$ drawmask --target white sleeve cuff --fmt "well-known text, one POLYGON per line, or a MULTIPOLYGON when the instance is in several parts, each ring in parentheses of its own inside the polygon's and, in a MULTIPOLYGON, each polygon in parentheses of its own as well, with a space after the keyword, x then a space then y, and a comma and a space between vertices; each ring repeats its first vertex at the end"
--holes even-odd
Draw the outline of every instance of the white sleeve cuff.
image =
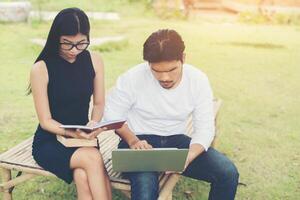
POLYGON ((204 147, 205 151, 207 151, 209 147, 210 147, 214 137, 214 135, 213 133, 213 137, 207 138, 202 138, 192 137, 190 144, 190 145, 195 144, 199 144, 204 147))

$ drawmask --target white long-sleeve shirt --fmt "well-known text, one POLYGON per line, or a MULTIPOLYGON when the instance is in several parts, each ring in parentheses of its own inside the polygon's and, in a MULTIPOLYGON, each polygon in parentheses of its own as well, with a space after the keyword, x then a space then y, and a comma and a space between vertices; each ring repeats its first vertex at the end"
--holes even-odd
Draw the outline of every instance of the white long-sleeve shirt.
POLYGON ((197 143, 200 144, 207 150, 213 140, 215 132, 214 128, 213 95, 207 76, 200 70, 188 64, 183 64, 183 69, 182 78, 179 84, 175 88, 167 89, 162 88, 152 73, 148 63, 143 63, 136 66, 120 76, 117 81, 116 87, 108 94, 106 101, 104 116, 104 120, 111 120, 123 118, 127 119, 127 123, 130 130, 136 135, 147 134, 166 136, 186 133, 188 117, 192 114, 193 126, 193 130, 191 144, 197 143))

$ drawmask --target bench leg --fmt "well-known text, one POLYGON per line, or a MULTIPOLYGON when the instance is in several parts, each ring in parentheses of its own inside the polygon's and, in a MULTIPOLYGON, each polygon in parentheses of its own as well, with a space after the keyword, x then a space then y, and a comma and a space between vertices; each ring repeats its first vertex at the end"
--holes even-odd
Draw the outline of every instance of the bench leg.
MULTIPOLYGON (((11 180, 11 170, 7 169, 3 169, 2 167, 2 182, 5 183, 11 180)), ((12 191, 9 189, 5 189, 3 192, 3 200, 12 200, 12 191)))
POLYGON ((171 174, 168 179, 162 187, 160 192, 159 195, 158 200, 172 200, 172 193, 173 189, 178 181, 180 177, 180 175, 176 174, 171 174))
POLYGON ((167 198, 166 200, 172 200, 172 191, 167 198))
POLYGON ((126 190, 121 190, 122 193, 129 199, 131 199, 131 192, 126 190))

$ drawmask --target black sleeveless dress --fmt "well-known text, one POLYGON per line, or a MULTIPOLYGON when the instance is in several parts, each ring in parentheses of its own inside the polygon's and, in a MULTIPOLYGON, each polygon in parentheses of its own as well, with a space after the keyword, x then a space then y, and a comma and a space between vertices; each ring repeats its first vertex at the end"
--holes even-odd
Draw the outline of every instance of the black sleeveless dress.
MULTIPOLYGON (((95 73, 92 63, 91 57, 89 52, 85 50, 77 56, 76 61, 72 63, 70 63, 59 56, 53 56, 46 59, 44 61, 47 67, 49 80, 48 87, 48 95, 50 110, 53 119, 63 124, 71 124, 86 125, 88 121, 89 104, 93 90, 93 84, 95 73)), ((66 147, 56 140, 56 135, 43 129, 38 125, 34 138, 32 149, 32 154, 35 160, 40 166, 54 174, 68 183, 71 183, 73 179, 73 171, 70 167, 70 161, 72 154, 79 148, 66 147)))

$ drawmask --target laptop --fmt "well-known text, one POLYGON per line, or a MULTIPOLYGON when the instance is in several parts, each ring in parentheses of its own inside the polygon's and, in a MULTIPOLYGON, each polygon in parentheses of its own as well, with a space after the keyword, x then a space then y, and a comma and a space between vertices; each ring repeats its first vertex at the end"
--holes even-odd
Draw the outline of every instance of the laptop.
POLYGON ((166 148, 154 148, 152 149, 141 150, 129 149, 117 149, 112 151, 112 165, 113 171, 118 172, 124 172, 155 171, 159 172, 168 171, 180 172, 183 171, 188 152, 188 149, 166 148))

